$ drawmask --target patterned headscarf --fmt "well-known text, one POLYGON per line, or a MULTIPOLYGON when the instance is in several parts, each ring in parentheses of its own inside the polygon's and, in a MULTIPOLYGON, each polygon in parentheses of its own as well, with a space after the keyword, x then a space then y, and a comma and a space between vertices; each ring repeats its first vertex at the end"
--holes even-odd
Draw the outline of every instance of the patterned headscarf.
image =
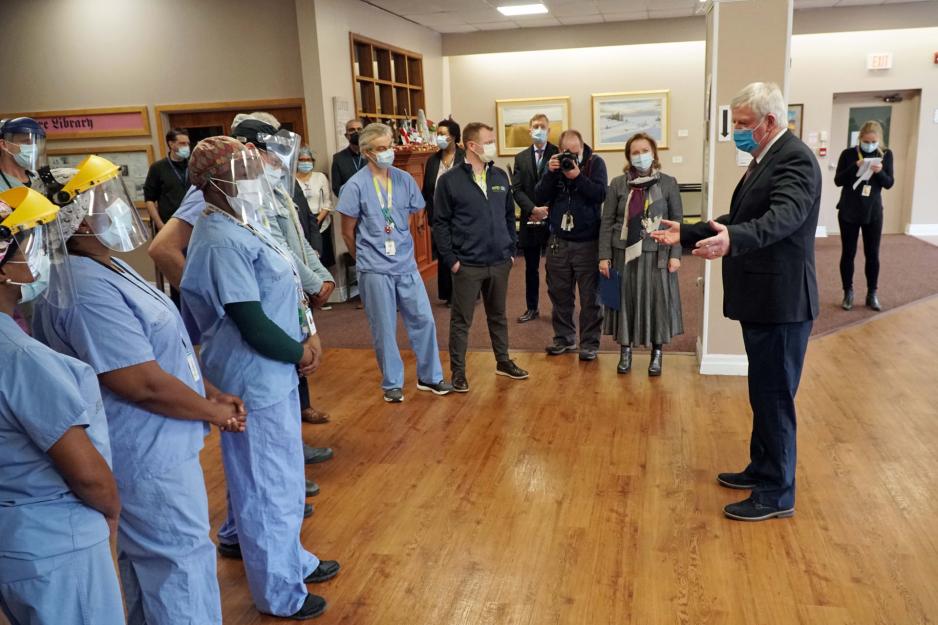
MULTIPOLYGON (((85 199, 81 193, 72 202, 65 206, 60 208, 57 218, 64 239, 67 240, 76 232, 87 213, 87 204, 85 199)), ((74 168, 54 168, 51 173, 59 184, 66 184, 77 174, 78 170, 74 168)))
POLYGON ((221 174, 230 163, 232 155, 245 150, 245 146, 236 139, 226 136, 213 136, 202 140, 195 147, 190 155, 188 168, 190 181, 198 188, 203 189, 208 185, 210 179, 216 174, 221 174))

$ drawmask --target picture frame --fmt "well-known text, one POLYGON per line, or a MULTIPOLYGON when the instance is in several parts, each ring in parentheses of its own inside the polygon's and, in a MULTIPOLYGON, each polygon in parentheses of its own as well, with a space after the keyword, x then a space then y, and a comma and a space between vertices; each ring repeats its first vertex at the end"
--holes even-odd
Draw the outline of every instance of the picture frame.
POLYGON ((591 98, 592 120, 592 150, 597 151, 623 151, 628 138, 639 132, 645 132, 654 138, 660 150, 668 149, 670 132, 670 90, 651 90, 645 91, 602 93, 592 94, 591 98))
POLYGON ((555 97, 500 99, 496 99, 496 129, 498 152, 499 156, 513 156, 528 148, 532 142, 529 132, 529 122, 532 116, 538 113, 547 115, 549 122, 548 141, 556 145, 559 141, 561 133, 570 127, 570 96, 556 96, 555 97))
POLYGON ((150 166, 154 159, 154 153, 152 145, 146 144, 138 145, 110 146, 83 146, 56 148, 47 149, 49 167, 53 168, 60 167, 76 167, 88 154, 94 154, 115 163, 121 167, 121 173, 135 206, 139 210, 145 210, 143 187, 150 166))
POLYGON ((804 104, 789 104, 788 109, 788 130, 801 139, 803 138, 803 118, 804 104))

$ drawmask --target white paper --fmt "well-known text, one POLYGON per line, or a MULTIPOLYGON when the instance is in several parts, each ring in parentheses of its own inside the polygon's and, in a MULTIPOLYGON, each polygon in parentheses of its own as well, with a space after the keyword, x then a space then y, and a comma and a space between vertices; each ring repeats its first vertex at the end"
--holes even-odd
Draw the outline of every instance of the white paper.
POLYGON ((862 183, 867 181, 872 177, 873 173, 871 169, 873 165, 882 163, 882 158, 867 158, 862 160, 858 168, 857 179, 852 187, 855 189, 862 183))

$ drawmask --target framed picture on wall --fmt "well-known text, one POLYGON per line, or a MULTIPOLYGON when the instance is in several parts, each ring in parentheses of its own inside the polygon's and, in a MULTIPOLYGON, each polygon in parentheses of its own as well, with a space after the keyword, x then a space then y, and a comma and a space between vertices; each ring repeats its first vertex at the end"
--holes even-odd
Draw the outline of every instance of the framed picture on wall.
POLYGON ((496 100, 496 131, 499 156, 509 156, 517 154, 530 146, 532 141, 529 132, 529 121, 535 114, 544 113, 549 118, 549 142, 559 144, 560 134, 570 126, 570 97, 547 97, 545 98, 502 99, 496 100))
POLYGON ((625 144, 632 135, 643 132, 654 138, 660 149, 667 149, 669 145, 670 115, 670 90, 655 90, 649 91, 592 94, 592 148, 596 151, 623 151, 625 144))
POLYGON ((128 145, 121 146, 73 147, 48 149, 48 160, 50 168, 63 167, 75 167, 90 154, 95 154, 120 166, 122 176, 137 209, 145 209, 143 188, 149 168, 153 161, 153 149, 151 145, 128 145))
POLYGON ((804 104, 789 104, 788 109, 788 130, 794 134, 799 138, 803 138, 802 130, 803 126, 803 114, 804 104))

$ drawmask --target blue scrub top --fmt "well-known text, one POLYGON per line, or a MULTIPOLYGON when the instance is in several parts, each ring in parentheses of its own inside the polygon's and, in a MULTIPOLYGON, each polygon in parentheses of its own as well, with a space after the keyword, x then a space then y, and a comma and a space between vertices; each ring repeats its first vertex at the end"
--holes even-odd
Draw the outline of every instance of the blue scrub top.
MULTIPOLYGON (((97 375, 152 361, 202 396, 205 392, 194 351, 181 318, 170 299, 149 284, 127 264, 115 259, 112 261, 126 272, 123 276, 88 257, 70 256, 70 265, 77 301, 67 309, 54 307, 43 301, 37 304, 33 321, 33 331, 36 338, 56 350, 89 363, 97 375), (195 375, 190 367, 189 358, 193 359, 195 375)), ((130 485, 140 480, 158 476, 199 454, 209 427, 203 422, 169 418, 147 410, 102 387, 113 454, 114 472, 119 485, 130 485)))
POLYGON ((300 325, 298 292, 291 262, 254 234, 228 217, 213 211, 198 220, 191 237, 181 288, 182 294, 188 311, 196 322, 202 338, 202 361, 207 377, 223 391, 240 396, 250 409, 264 408, 285 400, 297 384, 296 366, 262 356, 247 344, 223 307, 228 304, 255 301, 260 303, 265 314, 292 338, 300 342, 305 337, 300 325))
POLYGON ((425 208, 425 202, 413 177, 405 171, 393 167, 389 169, 392 189, 392 215, 395 225, 390 234, 385 232, 386 221, 375 189, 370 169, 365 167, 352 176, 342 188, 336 209, 340 213, 359 220, 356 226, 356 264, 358 271, 394 275, 408 274, 418 270, 414 255, 414 243, 409 228, 409 215, 425 208), (394 241, 396 254, 392 256, 386 255, 385 244, 389 238, 394 241))
POLYGON ((179 207, 171 217, 185 222, 194 227, 199 218, 204 212, 206 206, 203 193, 200 189, 194 186, 190 186, 183 198, 179 207))
POLYGON ((72 427, 83 427, 94 446, 109 463, 111 458, 106 419, 96 376, 87 364, 55 352, 27 335, 10 316, 0 313, 0 462, 0 584, 19 568, 13 560, 34 560, 65 554, 92 546, 108 538, 109 530, 103 515, 83 503, 71 490, 46 452, 72 427))

